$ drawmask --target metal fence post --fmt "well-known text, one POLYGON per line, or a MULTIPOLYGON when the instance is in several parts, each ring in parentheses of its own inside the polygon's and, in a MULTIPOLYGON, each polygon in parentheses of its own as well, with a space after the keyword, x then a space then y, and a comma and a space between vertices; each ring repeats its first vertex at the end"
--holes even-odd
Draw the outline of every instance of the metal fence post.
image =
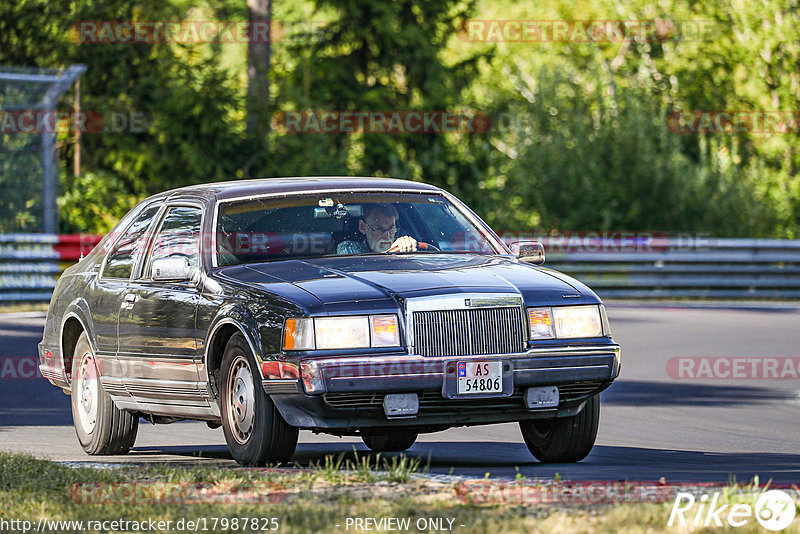
MULTIPOLYGON (((0 112, 14 111, 44 113, 44 120, 36 119, 37 128, 32 132, 26 132, 21 135, 40 134, 41 199, 41 223, 38 229, 45 233, 53 234, 58 232, 58 212, 56 199, 58 194, 58 167, 56 149, 57 122, 54 114, 58 100, 86 69, 86 65, 76 64, 63 70, 8 67, 0 67, 0 112)), ((25 178, 36 174, 34 166, 28 164, 27 168, 12 169, 10 174, 21 173, 20 177, 14 177, 21 183, 25 183, 25 178)), ((14 222, 0 221, 0 227, 17 231, 24 230, 21 228, 14 230, 14 222)), ((19 142, 14 145, 18 151, 29 150, 31 144, 19 142)), ((0 173, 0 183, 4 183, 3 177, 0 173)), ((35 195, 29 194, 35 204, 35 195)), ((0 135, 13 135, 9 131, 0 135)))

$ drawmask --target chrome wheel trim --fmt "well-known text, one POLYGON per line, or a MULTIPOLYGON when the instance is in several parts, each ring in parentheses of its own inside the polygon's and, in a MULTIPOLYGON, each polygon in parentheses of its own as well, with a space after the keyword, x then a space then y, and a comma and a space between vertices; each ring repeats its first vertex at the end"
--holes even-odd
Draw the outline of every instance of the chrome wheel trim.
POLYGON ((256 400, 253 379, 248 362, 245 356, 239 355, 233 361, 229 375, 228 390, 228 408, 226 414, 231 432, 235 440, 240 444, 246 444, 252 433, 255 416, 255 404, 256 400))
POLYGON ((78 376, 77 377, 77 393, 78 397, 76 400, 79 423, 85 434, 90 435, 96 427, 99 398, 98 378, 93 356, 90 352, 86 352, 81 356, 78 376))

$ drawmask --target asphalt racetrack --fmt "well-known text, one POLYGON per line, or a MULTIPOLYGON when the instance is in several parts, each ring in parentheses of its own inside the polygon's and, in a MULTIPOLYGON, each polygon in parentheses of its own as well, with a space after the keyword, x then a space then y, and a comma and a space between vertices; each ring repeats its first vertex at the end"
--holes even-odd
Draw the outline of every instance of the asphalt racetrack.
MULTIPOLYGON (((451 429, 441 433, 423 435, 406 454, 422 458, 431 473, 473 476, 514 477, 518 472, 530 478, 551 478, 557 473, 566 480, 665 480, 672 482, 748 482, 757 474, 762 484, 771 479, 776 483, 800 482, 800 379, 783 373, 784 378, 695 379, 672 377, 667 369, 670 358, 732 358, 800 358, 800 311, 787 309, 713 309, 611 306, 609 310, 614 337, 622 347, 622 375, 602 396, 601 424, 596 446, 588 458, 577 464, 540 465, 528 453, 516 424, 451 429)), ((72 426, 69 397, 40 377, 27 378, 29 363, 20 365, 20 357, 35 357, 44 322, 44 313, 0 314, 0 449, 27 453, 65 462, 210 463, 235 466, 228 454, 221 429, 211 430, 203 423, 188 422, 153 426, 142 421, 134 450, 129 455, 113 457, 89 457, 80 448, 72 426), (5 359, 15 360, 17 372, 10 371, 5 359)), ((331 453, 367 452, 359 438, 341 438, 302 432, 294 461, 304 466, 331 453)))

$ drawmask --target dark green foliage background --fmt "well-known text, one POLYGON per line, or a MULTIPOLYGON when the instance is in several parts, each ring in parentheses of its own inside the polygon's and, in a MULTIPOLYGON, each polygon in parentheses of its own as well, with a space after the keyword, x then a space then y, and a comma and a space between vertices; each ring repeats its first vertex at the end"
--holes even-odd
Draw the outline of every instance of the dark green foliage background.
MULTIPOLYGON (((717 236, 798 237, 800 222, 797 134, 676 134, 667 128, 667 115, 675 110, 800 110, 798 11, 796 4, 770 0, 757 5, 704 2, 554 2, 541 6, 509 1, 350 0, 274 1, 274 16, 288 34, 272 46, 269 110, 477 110, 491 114, 492 126, 488 133, 408 134, 286 134, 272 130, 266 139, 248 139, 245 132, 246 44, 181 43, 81 44, 72 39, 69 26, 81 20, 246 20, 244 0, 214 2, 98 0, 72 1, 25 0, 0 3, 0 65, 58 67, 81 62, 89 67, 82 79, 82 105, 85 110, 139 112, 147 117, 146 132, 85 135, 82 139, 82 177, 71 175, 72 145, 66 135, 60 141, 62 232, 102 232, 142 196, 186 184, 261 176, 345 174, 391 176, 438 184, 459 196, 499 231, 544 232, 555 230, 706 232, 717 236), (462 30, 469 19, 578 20, 672 20, 675 29, 652 42, 602 43, 486 43, 465 41, 462 30), (704 21, 704 35, 686 35, 687 22, 704 21)), ((0 188, 12 187, 15 178, 6 169, 0 176, 0 188)), ((61 102, 68 110, 69 94, 61 102)))

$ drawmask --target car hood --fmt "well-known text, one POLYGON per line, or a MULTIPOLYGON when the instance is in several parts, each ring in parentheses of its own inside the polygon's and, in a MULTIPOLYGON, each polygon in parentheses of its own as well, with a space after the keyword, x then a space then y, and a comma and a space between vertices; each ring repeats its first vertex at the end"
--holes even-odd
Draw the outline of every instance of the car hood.
POLYGON ((302 300, 299 289, 325 306, 345 303, 412 298, 418 296, 461 293, 500 293, 521 295, 527 305, 541 305, 591 303, 599 302, 597 296, 583 284, 561 273, 519 262, 514 257, 459 254, 411 254, 407 255, 383 255, 332 257, 252 264, 221 269, 218 273, 223 277, 278 294, 295 301, 302 300))

